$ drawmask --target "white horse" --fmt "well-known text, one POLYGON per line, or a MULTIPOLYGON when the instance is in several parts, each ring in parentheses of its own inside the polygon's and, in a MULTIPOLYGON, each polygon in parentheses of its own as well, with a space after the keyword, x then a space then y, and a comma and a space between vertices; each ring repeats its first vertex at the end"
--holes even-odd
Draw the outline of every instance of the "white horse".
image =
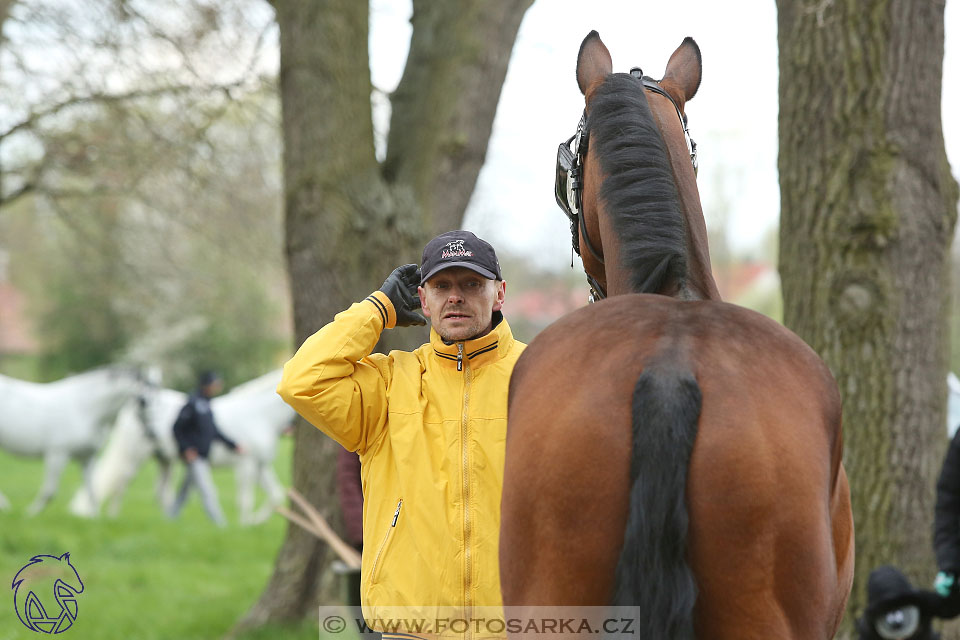
MULTIPOLYGON (((234 465, 238 492, 237 497, 241 523, 250 524, 264 521, 284 499, 284 491, 272 467, 279 437, 290 425, 295 413, 275 392, 282 371, 277 370, 236 387, 228 393, 210 400, 214 418, 221 432, 245 448, 243 456, 235 454, 216 440, 211 448, 210 461, 215 466, 234 465), (254 493, 257 480, 267 496, 266 502, 254 514, 254 493)), ((104 501, 109 499, 108 514, 116 517, 125 490, 144 462, 153 455, 161 466, 156 495, 165 509, 171 503, 173 491, 171 479, 173 464, 179 458, 172 427, 188 396, 176 390, 157 388, 125 406, 121 412, 111 438, 94 467, 92 482, 92 501, 86 492, 77 492, 70 504, 71 511, 78 516, 94 517, 104 501)))
MULTIPOLYGON (((0 375, 0 447, 16 455, 43 457, 45 468, 43 483, 36 497, 26 511, 31 516, 42 510, 56 493, 62 472, 69 460, 76 459, 82 464, 85 490, 92 496, 91 471, 94 455, 105 441, 110 427, 114 422, 121 407, 143 388, 138 370, 128 367, 104 367, 49 383, 34 383, 0 375)), ((9 504, 0 495, 0 508, 9 504)))

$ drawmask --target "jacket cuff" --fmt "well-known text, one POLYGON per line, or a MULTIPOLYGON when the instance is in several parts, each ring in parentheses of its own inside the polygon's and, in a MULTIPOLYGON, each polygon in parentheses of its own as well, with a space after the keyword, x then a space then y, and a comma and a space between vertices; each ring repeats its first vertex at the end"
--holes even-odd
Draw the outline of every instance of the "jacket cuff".
POLYGON ((382 320, 382 329, 390 329, 396 327, 396 311, 388 296, 384 292, 377 290, 364 300, 375 306, 378 313, 378 317, 382 320))

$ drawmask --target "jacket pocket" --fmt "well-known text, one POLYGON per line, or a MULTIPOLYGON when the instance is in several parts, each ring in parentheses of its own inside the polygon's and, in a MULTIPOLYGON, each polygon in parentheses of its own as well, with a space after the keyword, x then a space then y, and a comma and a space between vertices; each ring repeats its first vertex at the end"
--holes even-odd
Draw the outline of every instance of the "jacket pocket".
POLYGON ((382 565, 383 560, 390 542, 394 536, 402 505, 403 500, 402 498, 398 501, 396 509, 393 515, 391 523, 377 551, 371 572, 370 580, 372 584, 377 580, 379 570, 382 565))

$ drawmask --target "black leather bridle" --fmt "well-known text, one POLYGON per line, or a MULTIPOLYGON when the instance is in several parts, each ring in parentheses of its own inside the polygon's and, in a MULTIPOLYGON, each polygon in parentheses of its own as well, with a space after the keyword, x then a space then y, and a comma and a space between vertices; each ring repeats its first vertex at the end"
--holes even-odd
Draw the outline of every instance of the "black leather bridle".
MULTIPOLYGON (((569 220, 572 239, 572 251, 581 256, 580 239, 581 234, 589 252, 601 265, 605 265, 603 257, 595 248, 589 236, 582 211, 583 169, 589 146, 589 133, 584 110, 574 135, 559 145, 556 166, 555 199, 569 220)), ((629 74, 641 81, 645 89, 663 96, 670 100, 675 108, 684 133, 695 175, 698 169, 696 144, 690 136, 686 121, 676 101, 653 78, 644 75, 640 68, 634 67, 629 74)), ((607 297, 605 290, 594 277, 587 273, 586 277, 591 290, 590 297, 591 302, 607 297)))

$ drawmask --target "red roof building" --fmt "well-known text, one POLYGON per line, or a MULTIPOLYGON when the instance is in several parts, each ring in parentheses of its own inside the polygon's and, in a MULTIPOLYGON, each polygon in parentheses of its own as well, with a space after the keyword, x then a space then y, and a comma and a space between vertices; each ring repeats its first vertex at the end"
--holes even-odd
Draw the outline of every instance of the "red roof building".
POLYGON ((33 334, 32 329, 25 310, 26 305, 25 296, 8 281, 0 279, 0 355, 29 355, 37 353, 39 349, 39 344, 33 334))

